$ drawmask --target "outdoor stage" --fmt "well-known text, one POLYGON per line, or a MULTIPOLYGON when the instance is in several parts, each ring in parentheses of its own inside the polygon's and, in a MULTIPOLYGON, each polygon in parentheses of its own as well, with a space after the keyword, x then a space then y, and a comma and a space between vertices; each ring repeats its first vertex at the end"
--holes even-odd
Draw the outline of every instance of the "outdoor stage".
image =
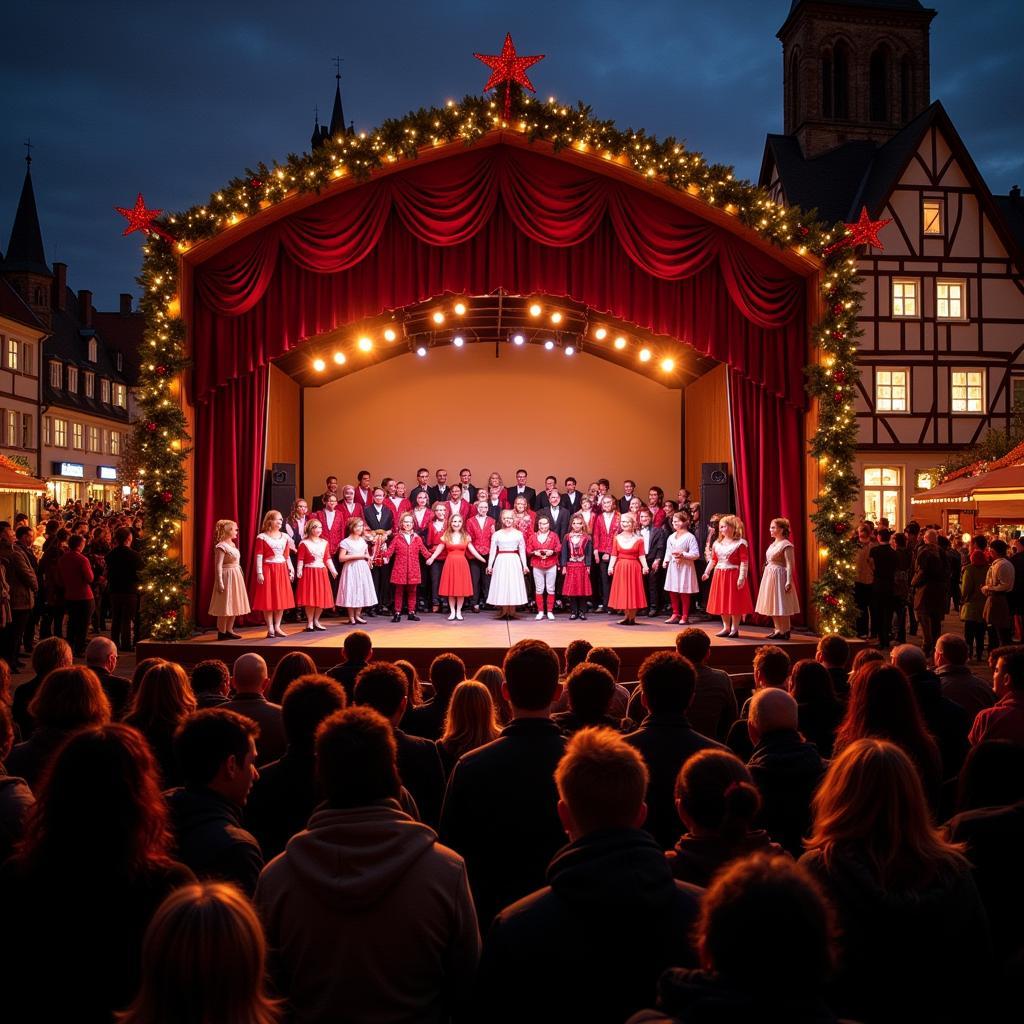
MULTIPOLYGON (((341 625, 338 619, 324 619, 327 632, 308 633, 299 625, 287 624, 288 637, 266 640, 264 627, 240 628, 243 640, 218 642, 214 631, 177 642, 141 641, 136 648, 136 658, 163 657, 190 667, 207 658, 220 658, 229 664, 241 654, 252 650, 265 657, 272 672, 278 660, 296 649, 309 654, 321 670, 337 665, 344 636, 354 628, 364 629, 373 637, 375 656, 387 660, 408 659, 424 677, 434 656, 451 650, 463 658, 470 674, 483 664, 500 664, 509 647, 525 638, 544 639, 562 656, 569 642, 583 637, 596 646, 612 646, 622 658, 621 681, 635 680, 640 663, 651 653, 672 647, 680 627, 642 618, 636 627, 619 626, 615 617, 594 614, 580 624, 560 615, 555 621, 536 621, 531 613, 509 622, 495 619, 493 613, 467 614, 464 622, 449 622, 446 616, 425 613, 419 623, 392 624, 389 617, 369 618, 366 626, 341 625)), ((744 639, 726 640, 713 635, 722 627, 717 620, 695 625, 712 635, 711 665, 739 678, 749 675, 756 650, 765 643, 770 627, 743 626, 744 639)), ((815 655, 817 637, 809 633, 793 634, 793 640, 780 643, 794 661, 815 655)), ((738 686, 750 686, 750 679, 736 678, 738 686)))

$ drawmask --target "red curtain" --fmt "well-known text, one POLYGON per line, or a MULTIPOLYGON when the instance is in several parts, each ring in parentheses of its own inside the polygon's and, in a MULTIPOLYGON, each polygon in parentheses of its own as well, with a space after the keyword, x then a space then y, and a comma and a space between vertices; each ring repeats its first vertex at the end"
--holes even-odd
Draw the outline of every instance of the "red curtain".
POLYGON ((804 484, 804 446, 800 411, 770 394, 735 369, 730 369, 728 376, 729 398, 737 512, 744 523, 751 556, 755 593, 764 562, 764 552, 770 543, 769 524, 774 517, 790 519, 796 560, 797 582, 802 610, 807 608, 803 571, 803 549, 808 525, 803 498, 804 484))
POLYGON ((194 438, 195 474, 193 513, 195 520, 195 581, 197 604, 195 609, 197 621, 209 625, 214 621, 206 612, 214 585, 212 552, 215 544, 214 526, 217 519, 231 519, 239 523, 241 564, 248 580, 252 578, 256 536, 259 531, 265 454, 269 367, 263 364, 252 372, 221 387, 208 401, 197 406, 194 438))
MULTIPOLYGON (((257 381, 266 389, 266 365, 306 339, 357 320, 448 293, 483 294, 502 287, 513 293, 563 296, 657 334, 673 337, 730 366, 736 378, 760 394, 761 415, 771 408, 779 427, 799 440, 790 453, 800 462, 800 411, 804 405, 805 281, 759 250, 660 197, 542 153, 497 144, 409 168, 326 199, 247 238, 196 267, 192 325, 193 395, 200 413, 195 457, 200 466, 198 494, 209 500, 208 510, 197 509, 197 541, 209 539, 203 520, 239 515, 245 544, 251 543, 257 503, 245 504, 261 480, 266 398, 251 391, 257 381), (227 475, 216 471, 225 464, 213 443, 222 428, 229 432, 224 444, 236 456, 227 475)), ((735 474, 756 492, 764 479, 755 444, 735 474)), ((209 594, 202 568, 196 568, 201 602, 209 594)), ((201 567, 208 546, 199 545, 201 567)))

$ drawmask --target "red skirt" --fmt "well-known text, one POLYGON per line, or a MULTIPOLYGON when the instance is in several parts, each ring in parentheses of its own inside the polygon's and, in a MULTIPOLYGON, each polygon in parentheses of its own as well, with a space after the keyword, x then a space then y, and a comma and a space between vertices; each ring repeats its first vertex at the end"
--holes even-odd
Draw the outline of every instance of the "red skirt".
POLYGON ((447 553, 439 583, 438 592, 441 596, 452 597, 470 597, 474 592, 470 570, 465 550, 453 549, 447 553))
POLYGON ((635 559, 620 558, 616 562, 612 579, 608 603, 610 607, 621 610, 630 610, 644 608, 648 605, 642 570, 639 561, 635 559))
POLYGON ((706 608, 707 612, 713 615, 721 615, 740 616, 753 613, 754 609, 749 576, 741 588, 737 587, 738 570, 716 570, 712 574, 711 583, 706 608))
POLYGON ((590 596, 592 592, 590 580, 590 568, 583 562, 571 562, 567 564, 563 584, 563 595, 570 597, 590 596))
POLYGON ((295 598, 298 607, 329 608, 334 608, 334 597, 329 575, 329 570, 325 567, 316 567, 306 566, 303 570, 303 575, 298 581, 295 598))
POLYGON ((254 582, 251 605, 253 611, 273 611, 294 608, 295 603, 286 562, 263 562, 264 583, 254 582))

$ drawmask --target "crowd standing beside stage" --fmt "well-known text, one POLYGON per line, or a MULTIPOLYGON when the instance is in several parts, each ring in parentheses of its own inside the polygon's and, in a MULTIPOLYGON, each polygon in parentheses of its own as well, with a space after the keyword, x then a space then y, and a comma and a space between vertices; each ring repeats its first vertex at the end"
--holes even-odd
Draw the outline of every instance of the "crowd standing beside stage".
POLYGON ((792 663, 784 648, 767 643, 756 651, 753 696, 737 706, 734 681, 716 667, 708 632, 690 627, 642 663, 637 683, 622 684, 617 652, 578 639, 560 659, 542 639, 523 640, 470 681, 457 652, 438 654, 423 681, 410 664, 380 661, 366 631, 347 632, 339 665, 319 675, 307 655, 293 652, 270 673, 259 653, 201 663, 191 671, 157 658, 140 662, 131 680, 116 676, 117 648, 103 635, 91 639, 81 667, 64 639, 50 635, 32 650, 33 680, 16 688, 11 708, 9 674, 0 669, 0 898, 8 937, 0 969, 6 1016, 15 1021, 159 1022, 488 1021, 688 1022, 1001 1021, 1024 977, 1024 646, 997 647, 991 684, 970 674, 963 637, 939 635, 933 671, 919 646, 852 651, 843 637, 823 636, 814 658, 792 663))

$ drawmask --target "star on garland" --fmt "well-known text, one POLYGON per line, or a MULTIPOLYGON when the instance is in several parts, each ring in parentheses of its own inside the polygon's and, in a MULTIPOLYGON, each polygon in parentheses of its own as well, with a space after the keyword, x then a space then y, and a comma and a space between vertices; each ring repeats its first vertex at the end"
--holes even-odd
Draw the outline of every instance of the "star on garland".
POLYGON ((509 119, 511 110, 511 86, 513 82, 531 91, 536 92, 526 73, 527 69, 542 60, 546 55, 519 56, 515 49, 511 34, 507 32, 501 54, 497 55, 486 55, 474 52, 474 57, 484 63, 493 70, 483 89, 484 93, 505 83, 504 119, 509 119))
POLYGON ((155 218, 162 213, 162 209, 147 209, 142 193, 140 191, 133 208, 114 207, 115 211, 126 218, 128 225, 123 232, 124 237, 136 231, 141 231, 145 234, 154 233, 171 242, 175 240, 169 233, 155 223, 155 218))
POLYGON ((861 245, 867 245, 884 252, 884 247, 879 238, 879 231, 893 221, 891 218, 877 221, 872 221, 865 205, 857 222, 845 224, 847 231, 844 237, 824 250, 825 255, 845 247, 855 248, 861 245))

